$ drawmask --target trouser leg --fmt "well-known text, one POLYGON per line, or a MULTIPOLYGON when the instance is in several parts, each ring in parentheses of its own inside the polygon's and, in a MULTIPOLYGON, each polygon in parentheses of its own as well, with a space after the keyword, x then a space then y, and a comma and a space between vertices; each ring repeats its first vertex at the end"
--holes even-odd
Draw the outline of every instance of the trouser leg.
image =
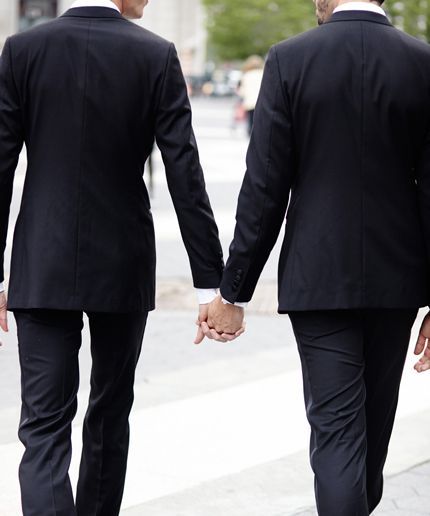
POLYGON ((77 393, 79 382, 78 354, 81 345, 82 313, 50 310, 15 311, 18 333, 19 353, 21 369, 22 407, 19 437, 26 448, 19 469, 23 512, 24 516, 74 516, 76 512, 68 473, 71 457, 71 424, 77 410, 77 393))
POLYGON ((120 510, 125 480, 129 440, 129 425, 128 420, 134 397, 133 390, 136 367, 140 353, 147 316, 147 313, 123 314, 88 313, 91 335, 91 349, 93 361, 91 376, 91 390, 89 404, 84 423, 83 436, 83 448, 79 476, 76 505, 78 516, 117 516, 120 510))
POLYGON ((361 316, 358 311, 346 311, 292 312, 290 316, 297 341, 302 364, 304 388, 307 415, 311 428, 310 458, 315 477, 315 490, 319 516, 365 516, 369 515, 366 494, 366 425, 364 369, 364 342, 361 316))
POLYGON ((417 314, 417 310, 374 310, 365 312, 365 369, 367 432, 367 493, 369 512, 373 511, 381 499, 383 488, 383 470, 386 458, 397 406, 400 383, 409 342, 411 329, 417 314))

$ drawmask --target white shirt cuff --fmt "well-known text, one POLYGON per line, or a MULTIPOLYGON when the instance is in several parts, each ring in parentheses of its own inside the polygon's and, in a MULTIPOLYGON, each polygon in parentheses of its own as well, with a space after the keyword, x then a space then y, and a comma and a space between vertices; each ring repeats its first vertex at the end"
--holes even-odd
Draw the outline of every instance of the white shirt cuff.
POLYGON ((217 297, 218 293, 217 294, 217 289, 212 288, 210 289, 201 289, 197 288, 196 291, 198 299, 199 304, 206 304, 210 303, 217 297))
POLYGON ((0 285, 0 293, 5 291, 4 282, 1 282, 0 285))
POLYGON ((247 302, 239 302, 231 303, 223 298, 222 297, 222 302, 225 304, 233 304, 233 305, 238 307, 245 308, 249 305, 248 304, 247 302))

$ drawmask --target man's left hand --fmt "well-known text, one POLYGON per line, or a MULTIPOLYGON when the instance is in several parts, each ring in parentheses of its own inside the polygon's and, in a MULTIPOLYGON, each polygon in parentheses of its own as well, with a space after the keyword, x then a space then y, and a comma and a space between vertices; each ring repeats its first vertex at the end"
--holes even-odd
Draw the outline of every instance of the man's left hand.
POLYGON ((202 328, 202 323, 207 321, 209 308, 209 304, 200 304, 199 307, 199 313, 198 318, 196 322, 196 324, 198 327, 197 334, 194 343, 197 345, 201 343, 204 339, 205 335, 202 328))
POLYGON ((415 364, 414 369, 418 372, 423 372, 430 369, 430 312, 425 317, 421 326, 420 331, 415 349, 415 354, 419 356, 422 352, 422 356, 419 361, 415 364))
MULTIPOLYGON (((8 332, 7 310, 7 300, 5 292, 1 292, 0 295, 0 327, 4 332, 8 332)), ((1 341, 0 344, 1 346, 1 341)))

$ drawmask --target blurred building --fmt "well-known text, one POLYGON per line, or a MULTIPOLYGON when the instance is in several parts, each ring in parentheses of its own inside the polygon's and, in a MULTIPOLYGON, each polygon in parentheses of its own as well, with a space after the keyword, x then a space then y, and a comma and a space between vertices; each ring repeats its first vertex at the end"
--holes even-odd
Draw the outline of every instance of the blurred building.
MULTIPOLYGON (((146 8, 144 18, 137 23, 175 43, 186 75, 199 75, 204 72, 206 57, 206 36, 204 10, 200 0, 151 0, 146 8)), ((73 0, 0 0, 0 48, 2 47, 7 36, 16 32, 44 22, 64 12, 71 4, 73 0)))
POLYGON ((150 0, 148 5, 145 10, 145 14, 143 18, 139 23, 150 30, 175 43, 179 54, 185 75, 201 75, 205 71, 207 39, 205 16, 204 10, 200 0, 154 0, 150 0))

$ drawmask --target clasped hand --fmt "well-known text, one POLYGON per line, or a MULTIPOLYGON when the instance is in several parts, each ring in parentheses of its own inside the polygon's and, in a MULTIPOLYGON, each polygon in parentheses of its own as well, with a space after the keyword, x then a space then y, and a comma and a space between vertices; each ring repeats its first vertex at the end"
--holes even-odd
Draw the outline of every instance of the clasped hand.
MULTIPOLYGON (((0 329, 1 329, 6 332, 8 331, 7 310, 7 300, 5 292, 1 292, 0 295, 0 329)), ((0 347, 2 344, 0 340, 0 342, 0 347)))
POLYGON ((219 295, 211 304, 200 305, 199 312, 199 316, 197 321, 198 329, 195 344, 200 344, 205 337, 221 342, 225 342, 232 341, 245 332, 244 313, 244 309, 234 305, 224 303, 219 295))
POLYGON ((425 317, 421 326, 420 331, 415 349, 415 354, 418 355, 423 354, 419 360, 414 367, 417 372, 423 372, 430 369, 430 313, 425 317))

